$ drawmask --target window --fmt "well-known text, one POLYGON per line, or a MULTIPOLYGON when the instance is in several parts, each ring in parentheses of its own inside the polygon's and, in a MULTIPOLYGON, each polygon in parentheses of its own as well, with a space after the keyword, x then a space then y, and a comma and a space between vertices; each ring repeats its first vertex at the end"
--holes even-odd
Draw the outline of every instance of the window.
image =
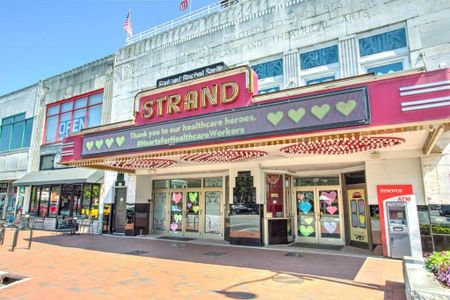
POLYGON ((397 28, 399 29, 390 30, 385 32, 359 38, 359 46, 361 69, 362 73, 373 73, 376 75, 382 75, 400 71, 409 68, 408 48, 405 28, 397 28))
POLYGON ((400 29, 394 30, 360 39, 359 42, 360 56, 362 57, 382 52, 403 48, 407 47, 405 27, 400 29))
POLYGON ((2 119, 0 130, 0 151, 4 151, 29 147, 31 138, 33 118, 25 119, 25 113, 13 116, 2 119))
POLYGON ((310 85, 334 80, 338 77, 339 65, 339 50, 337 45, 326 46, 322 45, 320 49, 307 50, 300 53, 300 69, 301 85, 310 85))
POLYGON ((101 125, 101 120, 103 97, 103 92, 98 92, 87 96, 76 97, 68 100, 64 100, 47 106, 45 143, 49 143, 59 141, 73 133, 79 132, 83 129, 101 125))
POLYGON ((339 62, 338 55, 338 49, 337 45, 332 46, 316 50, 303 53, 300 56, 301 66, 302 70, 304 70, 317 67, 331 64, 339 62))
POLYGON ((40 166, 40 170, 49 170, 54 169, 54 155, 44 155, 42 156, 41 157, 40 166))
POLYGON ((283 174, 266 174, 266 196, 267 212, 272 213, 272 217, 283 217, 283 205, 284 201, 283 194, 283 174))
POLYGON ((320 83, 335 80, 335 75, 330 75, 332 76, 326 76, 315 79, 306 80, 305 82, 306 84, 307 85, 317 84, 320 83))
POLYGON ((56 169, 67 168, 67 166, 61 165, 59 163, 61 159, 61 157, 60 153, 56 153, 58 154, 54 154, 42 155, 40 158, 40 170, 51 170, 56 169))
POLYGON ((259 92, 261 94, 271 92, 278 91, 282 88, 283 82, 283 61, 281 58, 274 60, 265 62, 252 65, 252 68, 258 76, 258 80, 259 92))
POLYGON ((389 74, 395 72, 404 70, 403 69, 403 63, 401 62, 396 62, 398 63, 393 63, 379 66, 367 68, 367 73, 373 73, 376 75, 380 75, 389 74))
POLYGON ((66 185, 33 186, 31 192, 30 204, 29 211, 30 215, 44 217, 69 216, 75 216, 81 214, 93 219, 97 219, 100 195, 100 184, 85 184, 84 186, 80 184, 71 185, 70 183, 66 185))

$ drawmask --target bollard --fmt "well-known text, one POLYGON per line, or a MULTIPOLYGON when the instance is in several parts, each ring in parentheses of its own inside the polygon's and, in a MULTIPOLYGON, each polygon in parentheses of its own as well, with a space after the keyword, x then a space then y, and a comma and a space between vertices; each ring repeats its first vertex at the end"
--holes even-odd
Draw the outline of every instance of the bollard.
POLYGON ((29 238, 28 250, 30 250, 31 246, 32 240, 33 231, 31 227, 24 225, 25 226, 18 227, 15 231, 11 248, 9 251, 13 252, 17 244, 19 233, 20 231, 29 230, 30 233, 29 238))

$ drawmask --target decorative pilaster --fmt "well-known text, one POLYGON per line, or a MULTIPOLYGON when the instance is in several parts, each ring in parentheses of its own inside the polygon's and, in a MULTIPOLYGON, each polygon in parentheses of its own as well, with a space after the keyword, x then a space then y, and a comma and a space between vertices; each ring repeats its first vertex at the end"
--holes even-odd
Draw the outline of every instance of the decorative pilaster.
POLYGON ((339 58, 341 73, 342 78, 354 76, 359 75, 359 57, 357 37, 353 36, 352 37, 346 38, 339 41, 339 54, 340 60, 339 58))
POLYGON ((298 82, 299 62, 299 55, 298 51, 294 51, 289 53, 284 54, 283 58, 284 66, 284 87, 287 88, 292 88, 298 86, 298 82))

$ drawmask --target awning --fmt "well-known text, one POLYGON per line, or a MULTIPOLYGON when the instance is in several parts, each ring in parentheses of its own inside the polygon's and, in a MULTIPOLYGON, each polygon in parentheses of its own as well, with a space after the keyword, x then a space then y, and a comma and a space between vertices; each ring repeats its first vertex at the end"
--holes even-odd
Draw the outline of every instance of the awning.
POLYGON ((82 168, 68 168, 66 169, 53 170, 43 171, 39 171, 31 172, 27 174, 13 183, 14 186, 43 185, 50 184, 64 184, 87 183, 98 183, 102 180, 104 176, 104 172, 97 170, 82 168))

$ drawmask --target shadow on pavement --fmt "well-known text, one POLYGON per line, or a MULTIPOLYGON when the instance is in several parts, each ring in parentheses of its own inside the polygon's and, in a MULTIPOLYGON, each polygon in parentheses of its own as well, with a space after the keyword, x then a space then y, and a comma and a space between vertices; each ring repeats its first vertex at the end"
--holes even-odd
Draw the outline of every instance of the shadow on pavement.
MULTIPOLYGON (((128 238, 96 235, 80 235, 72 236, 55 235, 51 236, 42 236, 34 238, 34 242, 50 244, 63 247, 71 247, 97 251, 156 258, 238 267, 243 267, 268 270, 276 272, 295 274, 301 274, 313 276, 330 277, 343 280, 353 280, 366 259, 363 258, 335 255, 304 253, 300 256, 286 256, 287 251, 278 251, 262 249, 204 245, 149 239, 128 238), (222 255, 211 255, 211 253, 219 253, 222 255)), ((233 298, 237 299, 252 299, 250 298, 233 298)))

